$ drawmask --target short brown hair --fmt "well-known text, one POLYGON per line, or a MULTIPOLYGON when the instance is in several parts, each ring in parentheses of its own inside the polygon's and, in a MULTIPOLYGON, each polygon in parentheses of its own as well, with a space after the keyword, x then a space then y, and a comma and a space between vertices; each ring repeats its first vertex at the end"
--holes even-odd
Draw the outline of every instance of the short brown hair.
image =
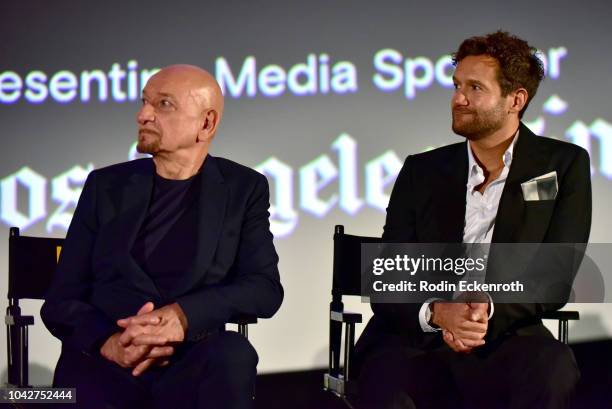
POLYGON ((498 81, 501 88, 502 96, 506 96, 511 92, 519 88, 524 88, 528 94, 528 98, 524 107, 519 113, 519 119, 522 117, 530 102, 536 94, 539 85, 544 76, 543 62, 536 55, 537 49, 531 46, 525 41, 504 31, 498 31, 484 36, 477 36, 469 38, 463 41, 453 56, 453 62, 455 66, 467 56, 485 55, 495 58, 499 65, 497 76, 498 81))

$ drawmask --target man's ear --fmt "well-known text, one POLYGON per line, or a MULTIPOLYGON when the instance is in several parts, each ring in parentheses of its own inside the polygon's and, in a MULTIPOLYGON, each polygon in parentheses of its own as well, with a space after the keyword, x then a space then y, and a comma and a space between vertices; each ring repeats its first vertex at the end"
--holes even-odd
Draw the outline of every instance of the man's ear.
POLYGON ((528 97, 528 93, 526 89, 522 88, 518 88, 517 90, 513 91, 510 95, 512 99, 511 104, 509 109, 509 113, 518 113, 524 108, 527 103, 528 97))
POLYGON ((213 138, 217 128, 219 120, 219 115, 217 111, 212 108, 204 113, 204 120, 202 126, 198 135, 198 142, 210 141, 213 138))

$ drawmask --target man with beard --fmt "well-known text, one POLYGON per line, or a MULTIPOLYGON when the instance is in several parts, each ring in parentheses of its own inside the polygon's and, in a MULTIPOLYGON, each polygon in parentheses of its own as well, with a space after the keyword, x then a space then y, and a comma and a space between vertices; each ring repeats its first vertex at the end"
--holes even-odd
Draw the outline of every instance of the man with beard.
MULTIPOLYGON (((408 157, 396 181, 389 203, 383 237, 387 241, 418 243, 586 243, 590 232, 591 214, 590 166, 587 152, 578 146, 534 135, 520 120, 535 94, 544 73, 535 49, 522 40, 505 32, 497 32, 485 36, 466 39, 455 54, 454 93, 451 100, 453 131, 467 141, 408 157), (557 193, 545 201, 526 198, 520 184, 556 172, 557 193)), ((361 370, 359 380, 360 408, 566 408, 580 374, 571 350, 553 338, 541 323, 542 312, 562 306, 541 303, 497 304, 487 295, 474 302, 447 302, 438 299, 420 304, 371 304, 374 314, 356 347, 361 370)))
POLYGON ((236 333, 224 330, 224 324, 234 316, 244 314, 267 318, 278 310, 283 296, 268 217, 269 192, 266 178, 253 170, 226 159, 210 156, 208 151, 223 114, 223 96, 217 83, 209 73, 195 66, 177 65, 162 69, 150 79, 143 90, 141 107, 138 113, 138 151, 153 156, 96 170, 88 176, 66 238, 56 274, 40 315, 51 332, 62 341, 62 351, 54 376, 54 386, 76 388, 77 406, 85 408, 252 408, 258 356, 248 340, 236 333))

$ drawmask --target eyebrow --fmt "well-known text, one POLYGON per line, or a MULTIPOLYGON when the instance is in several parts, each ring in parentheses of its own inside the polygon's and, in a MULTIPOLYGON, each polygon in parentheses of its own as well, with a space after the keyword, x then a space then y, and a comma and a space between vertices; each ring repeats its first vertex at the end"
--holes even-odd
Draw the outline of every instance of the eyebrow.
MULTIPOLYGON (((488 88, 487 85, 480 81, 475 79, 469 79, 469 78, 464 82, 467 84, 474 84, 482 86, 488 88)), ((455 76, 454 74, 452 77, 454 83, 459 82, 455 76)))
MULTIPOLYGON (((169 93, 163 92, 157 92, 156 94, 157 96, 168 97, 174 100, 176 100, 175 96, 169 93)), ((146 90, 144 88, 142 91, 142 96, 148 96, 148 94, 146 90)))

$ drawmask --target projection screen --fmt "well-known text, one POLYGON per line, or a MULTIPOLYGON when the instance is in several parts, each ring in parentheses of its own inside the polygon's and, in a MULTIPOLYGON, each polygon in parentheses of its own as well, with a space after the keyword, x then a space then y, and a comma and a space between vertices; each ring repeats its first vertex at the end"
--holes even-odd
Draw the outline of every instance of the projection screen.
MULTIPOLYGON (((260 354, 260 372, 274 372, 323 367, 327 361, 327 311, 330 300, 333 226, 342 223, 350 234, 381 235, 390 190, 406 156, 462 140, 451 132, 449 105, 453 89, 451 55, 463 39, 501 29, 517 34, 538 48, 546 69, 546 77, 524 118, 533 132, 578 144, 591 153, 593 200, 592 242, 611 242, 609 210, 612 206, 612 113, 608 97, 612 95, 611 6, 604 0, 568 3, 555 1, 469 2, 249 1, 206 1, 196 2, 129 2, 9 1, 0 3, 0 125, 2 145, 0 167, 0 235, 6 239, 0 247, 1 291, 6 294, 8 226, 19 226, 23 234, 64 237, 88 171, 135 158, 136 120, 141 88, 157 68, 176 63, 196 64, 210 71, 217 79, 226 97, 225 115, 210 152, 253 167, 267 176, 271 187, 271 224, 279 257, 286 300, 277 315, 250 328, 251 339, 260 354)), ((30 343, 32 383, 49 383, 60 343, 47 332, 38 316, 39 302, 23 303, 24 312, 36 315, 30 343)), ((612 308, 605 304, 572 305, 584 314, 572 334, 575 341, 612 335, 612 308)), ((351 306, 369 316, 369 306, 355 299, 351 306)), ((6 368, 4 352, 0 359, 0 371, 6 368)), ((0 350, 6 348, 3 335, 0 350)))

